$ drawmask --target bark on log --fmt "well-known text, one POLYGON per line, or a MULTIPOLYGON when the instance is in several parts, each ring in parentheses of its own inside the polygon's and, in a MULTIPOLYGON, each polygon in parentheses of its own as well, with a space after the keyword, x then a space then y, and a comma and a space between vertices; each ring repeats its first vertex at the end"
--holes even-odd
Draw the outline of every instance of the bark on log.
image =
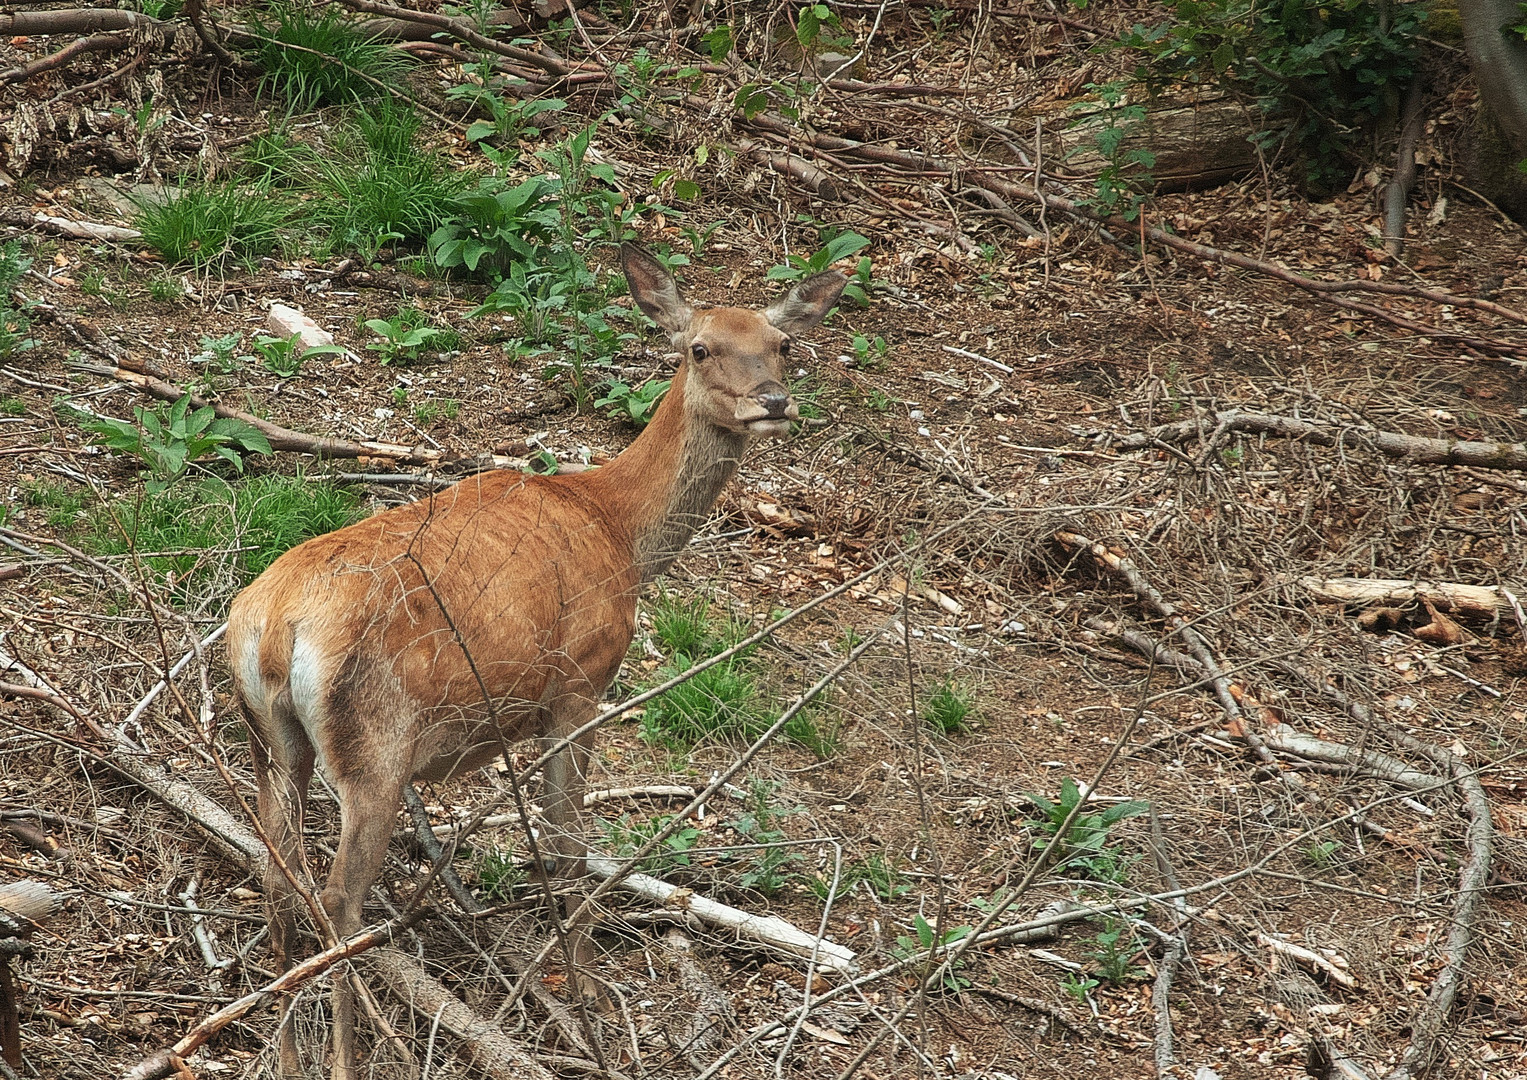
POLYGON ((1348 605, 1385 605, 1410 604, 1428 600, 1438 607, 1460 616, 1490 619, 1511 611, 1510 602, 1502 595, 1499 586, 1482 586, 1448 582, 1353 578, 1325 579, 1308 575, 1298 582, 1319 600, 1348 605))
POLYGON ((28 923, 38 923, 56 911, 62 902, 62 894, 47 884, 28 878, 0 886, 0 909, 16 919, 28 923))
MULTIPOLYGON (((1118 147, 1120 154, 1140 149, 1156 155, 1150 172, 1158 192, 1192 191, 1213 187, 1241 178, 1258 169, 1256 154, 1248 139, 1251 130, 1244 106, 1224 96, 1205 93, 1192 100, 1161 98, 1145 103, 1146 118, 1127 133, 1118 147)), ((1074 116, 1052 117, 1046 124, 1046 159, 1062 163, 1065 171, 1082 175, 1096 175, 1111 163, 1095 147, 1097 135, 1115 124, 1106 106, 1077 120, 1074 116)), ((1015 124, 1032 132, 1033 118, 1015 124)))

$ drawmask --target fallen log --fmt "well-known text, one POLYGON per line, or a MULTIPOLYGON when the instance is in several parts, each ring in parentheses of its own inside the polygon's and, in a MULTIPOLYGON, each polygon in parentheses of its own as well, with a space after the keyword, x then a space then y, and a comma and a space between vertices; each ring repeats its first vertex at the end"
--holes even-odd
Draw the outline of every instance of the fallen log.
POLYGON ((32 931, 61 905, 63 897, 58 891, 39 881, 25 879, 0 886, 0 1058, 14 1070, 22 1067, 20 1032, 19 1001, 15 979, 10 967, 11 958, 29 955, 30 950, 29 938, 32 931))
POLYGON ((295 965, 273 981, 227 1005, 195 1025, 171 1047, 163 1049, 149 1056, 123 1074, 122 1080, 161 1080, 184 1072, 184 1059, 229 1025, 304 985, 336 965, 390 941, 395 933, 417 922, 428 911, 422 907, 346 939, 295 965))
MULTIPOLYGON (((1148 174, 1158 192, 1194 191, 1214 187, 1249 175, 1259 167, 1255 151, 1247 137, 1248 129, 1244 106, 1223 95, 1205 94, 1189 100, 1166 98, 1146 102, 1144 119, 1130 128, 1118 145, 1118 153, 1147 149, 1155 158, 1148 174)), ((1113 163, 1097 149, 1098 137, 1117 123, 1109 108, 1100 106, 1095 112, 1078 118, 1071 114, 1045 118, 1045 159, 1063 162, 1066 172, 1095 176, 1113 163)), ((1018 122, 1033 127, 1033 119, 1018 122)))
MULTIPOLYGON (((732 931, 773 951, 797 958, 815 958, 818 966, 842 973, 851 973, 855 967, 856 953, 846 947, 808 933, 776 916, 759 916, 710 899, 683 888, 644 874, 633 873, 620 880, 619 888, 665 907, 686 910, 707 924, 732 931)), ((589 873, 604 882, 613 878, 620 866, 620 860, 591 856, 586 860, 589 873)))
POLYGON ((1500 586, 1484 586, 1438 581, 1355 578, 1323 578, 1307 576, 1299 579, 1299 584, 1319 600, 1353 606, 1383 605, 1390 606, 1429 601, 1437 607, 1461 616, 1489 619, 1511 612, 1511 605, 1500 586))
POLYGON ((1366 445, 1387 456, 1423 464, 1455 465, 1517 471, 1527 470, 1527 444, 1438 439, 1385 431, 1361 426, 1333 424, 1278 415, 1236 410, 1229 410, 1122 436, 1092 430, 1078 433, 1121 452, 1144 449, 1161 442, 1179 442, 1211 432, 1237 432, 1297 439, 1321 446, 1366 445))

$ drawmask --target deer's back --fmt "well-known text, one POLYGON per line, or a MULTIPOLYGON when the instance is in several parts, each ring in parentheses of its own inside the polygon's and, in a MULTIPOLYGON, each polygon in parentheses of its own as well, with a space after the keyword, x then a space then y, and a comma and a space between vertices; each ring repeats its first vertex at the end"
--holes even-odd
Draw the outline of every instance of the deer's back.
MULTIPOLYGON (((284 554, 236 599, 229 616, 228 645, 237 689, 256 725, 289 694, 293 712, 311 736, 352 716, 372 735, 417 739, 421 731, 378 732, 395 723, 440 735, 443 753, 492 715, 512 738, 535 726, 535 706, 551 693, 600 693, 614 676, 632 635, 638 575, 631 563, 631 542, 619 523, 607 520, 575 482, 493 473, 306 542, 284 554), (484 688, 493 706, 484 708, 484 688)), ((364 732, 340 732, 336 743, 369 742, 364 732)), ((348 759, 368 751, 359 748, 341 755, 348 759)))

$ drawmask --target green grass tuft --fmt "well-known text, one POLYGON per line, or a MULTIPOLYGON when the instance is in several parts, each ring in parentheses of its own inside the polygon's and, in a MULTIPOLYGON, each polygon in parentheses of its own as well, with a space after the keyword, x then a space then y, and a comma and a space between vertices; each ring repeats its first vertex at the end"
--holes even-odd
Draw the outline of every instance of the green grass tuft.
POLYGON ((277 242, 280 227, 291 214, 287 202, 272 195, 268 189, 226 182, 183 181, 180 190, 164 192, 161 197, 140 202, 135 224, 147 244, 159 251, 170 264, 189 264, 199 267, 222 263, 227 257, 250 258, 268 254, 277 242))
POLYGON ((294 145, 280 152, 286 177, 316 196, 302 203, 301 215, 306 223, 324 232, 331 250, 357 250, 370 258, 383 246, 394 241, 418 246, 452 214, 455 199, 475 178, 418 145, 419 118, 411 110, 384 99, 356 112, 352 125, 340 127, 323 153, 294 145))
POLYGON ((657 597, 649 614, 652 623, 654 635, 662 649, 667 653, 694 656, 712 655, 713 651, 706 649, 711 640, 710 605, 703 597, 684 599, 670 593, 663 593, 657 597))
POLYGON ((335 6, 303 4, 298 0, 280 0, 268 6, 264 17, 252 21, 254 32, 263 38, 254 51, 257 62, 265 72, 262 85, 284 99, 292 113, 308 112, 318 105, 350 104, 370 100, 403 82, 407 59, 384 41, 365 32, 335 6))
POLYGON ((272 563, 282 552, 309 538, 344 526, 362 517, 361 501, 354 493, 326 481, 316 482, 274 474, 255 477, 234 485, 216 478, 184 483, 135 501, 124 499, 92 509, 83 546, 97 554, 123 554, 133 550, 146 555, 145 563, 160 579, 173 582, 173 595, 182 603, 210 596, 213 590, 240 588, 272 563))
MULTIPOLYGON (((704 670, 651 702, 642 718, 640 733, 644 741, 680 748, 687 748, 708 739, 747 741, 755 739, 767 729, 770 721, 762 706, 759 686, 755 675, 736 660, 704 670)), ((672 665, 657 672, 659 682, 670 678, 691 666, 690 658, 680 653, 672 665)))
POLYGON ((968 730, 975 714, 975 706, 972 697, 951 679, 946 679, 935 687, 927 696, 923 704, 922 715, 925 722, 936 732, 945 735, 962 734, 968 730))

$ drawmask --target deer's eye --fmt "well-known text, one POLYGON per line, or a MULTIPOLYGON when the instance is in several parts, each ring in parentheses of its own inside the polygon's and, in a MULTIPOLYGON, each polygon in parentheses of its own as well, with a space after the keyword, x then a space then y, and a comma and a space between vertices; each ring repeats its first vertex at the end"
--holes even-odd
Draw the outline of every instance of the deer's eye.
POLYGON ((696 343, 691 346, 691 354, 696 361, 700 361, 706 359, 710 354, 708 349, 702 344, 696 343))
POLYGON ((791 350, 791 341, 788 339, 784 339, 779 346, 779 352, 782 357, 789 357, 791 350))

